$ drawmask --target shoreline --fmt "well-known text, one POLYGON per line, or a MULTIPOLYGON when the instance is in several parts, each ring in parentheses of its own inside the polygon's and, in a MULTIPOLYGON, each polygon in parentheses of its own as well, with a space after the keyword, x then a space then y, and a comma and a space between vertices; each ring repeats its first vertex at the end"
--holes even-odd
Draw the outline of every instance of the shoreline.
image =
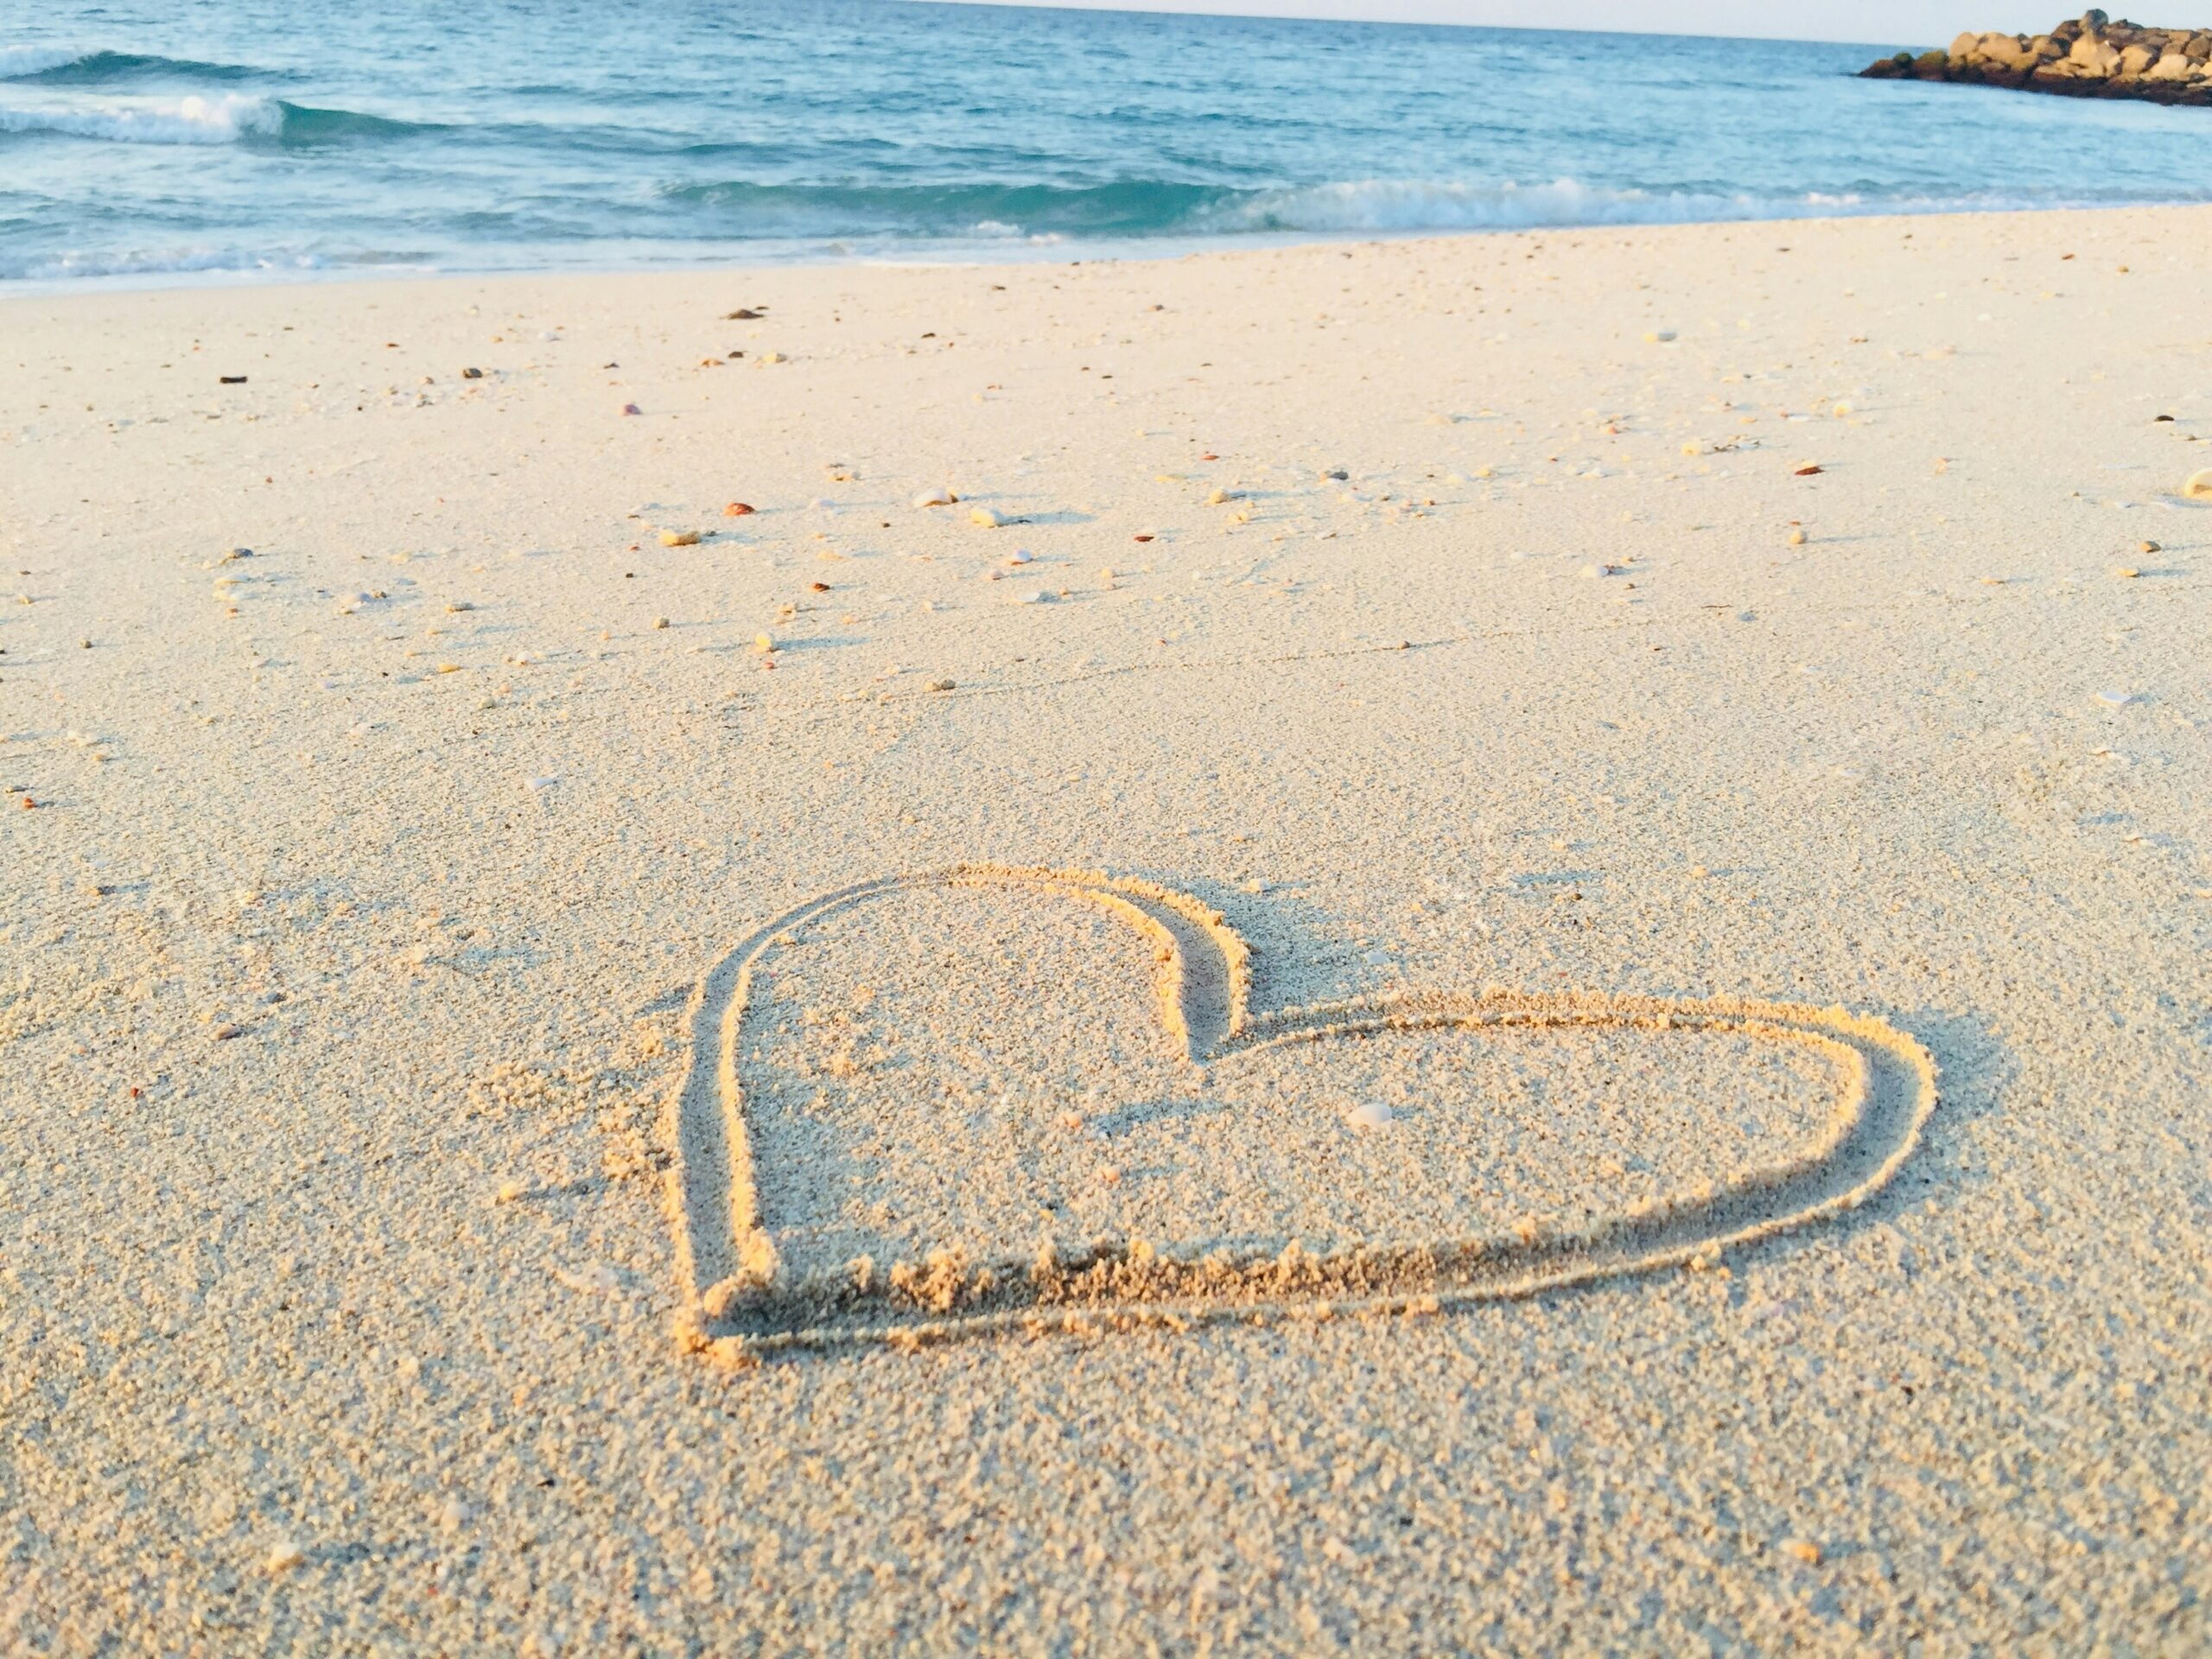
POLYGON ((2190 212, 2212 207, 2208 200, 1974 207, 1887 205, 1839 213, 1824 202, 1802 213, 1435 227, 1405 230, 1293 231, 1243 233, 1231 237, 1144 237, 1033 247, 1027 253, 979 242, 971 258, 947 251, 903 255, 886 251, 833 255, 812 249, 782 257, 675 259, 658 263, 491 265, 458 268, 434 266, 330 266, 104 273, 92 276, 0 278, 0 302, 73 295, 218 292, 442 282, 693 276, 724 272, 1020 269, 1054 265, 1167 264, 1218 254, 1274 253, 1312 248, 1440 244, 1506 236, 1560 236, 1784 226, 2133 213, 2190 212))

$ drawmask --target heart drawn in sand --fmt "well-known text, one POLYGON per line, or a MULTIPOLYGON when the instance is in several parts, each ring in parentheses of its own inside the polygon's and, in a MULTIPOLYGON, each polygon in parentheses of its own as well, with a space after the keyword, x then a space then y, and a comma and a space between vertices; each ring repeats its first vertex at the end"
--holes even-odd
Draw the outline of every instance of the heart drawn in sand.
MULTIPOLYGON (((1145 880, 1085 872, 966 866, 855 885, 795 908, 747 938, 703 977, 691 1008, 692 1054, 674 1109, 677 1162, 670 1178, 688 1345, 731 1364, 778 1351, 880 1341, 908 1345, 962 1334, 1437 1311, 1717 1259, 1719 1252, 1838 1216, 1883 1188, 1910 1154, 1936 1100, 1936 1067, 1920 1043, 1883 1020, 1834 1008, 1755 1001, 1442 989, 1255 1012, 1245 941, 1201 900, 1145 880), (857 1059, 850 1043, 823 1068, 792 1058, 823 1011, 777 1004, 815 939, 866 967, 893 952, 883 912, 980 892, 1010 907, 999 958, 1041 957, 1046 912, 1073 906, 1091 918, 1052 994, 1081 1003, 1080 975, 1107 975, 1088 995, 1117 1005, 1124 1038, 1073 1054, 1033 1045, 1017 1063, 1046 1071, 1065 1058, 1102 1086, 1054 1081, 992 1114, 940 1077, 940 1051, 980 1029, 973 1014, 948 1037, 912 1019, 857 1059), (1696 1137, 1737 1112, 1709 1069, 1721 1063, 1770 1071, 1799 1121, 1777 1146, 1724 1158, 1696 1137), (1595 1189, 1550 1178, 1576 1156, 1557 1144, 1599 1118, 1612 1125, 1608 1179, 1595 1189), (1583 1090, 1568 1128, 1505 1120, 1548 1070, 1583 1090), (1346 1113, 1345 1069, 1394 1070, 1401 1105, 1346 1113), (1638 1184, 1638 1141, 1666 1142, 1681 1125, 1688 1167, 1638 1184), (1483 1050, 1532 1078, 1493 1084, 1482 1113, 1469 1107, 1483 1050), (1500 1177, 1466 1149, 1501 1141, 1537 1157, 1500 1177), (1149 969, 1149 1007, 1129 990, 1149 969)), ((950 931, 923 958, 930 984, 981 970, 950 931)), ((1020 1034, 1019 1005, 982 1015, 1020 1034)))

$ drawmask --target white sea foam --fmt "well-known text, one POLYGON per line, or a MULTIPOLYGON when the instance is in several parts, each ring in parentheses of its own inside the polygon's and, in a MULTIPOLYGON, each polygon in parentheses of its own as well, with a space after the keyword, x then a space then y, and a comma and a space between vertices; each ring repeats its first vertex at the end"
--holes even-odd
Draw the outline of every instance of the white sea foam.
POLYGON ((315 255, 301 253, 264 253, 233 249, 186 247, 161 250, 92 252, 79 251, 37 253, 18 259, 0 255, 0 280, 41 283, 86 278, 196 274, 304 272, 323 269, 324 261, 315 255))
POLYGON ((95 104, 66 101, 0 104, 0 132, 49 132, 80 137, 149 144, 219 144, 234 143, 250 136, 272 137, 281 130, 284 118, 283 105, 272 99, 232 92, 214 97, 194 95, 175 99, 106 100, 95 104))
POLYGON ((1204 216, 1211 230, 1287 230, 1331 232, 1514 228, 1764 218, 1808 213, 1847 211, 1859 205, 1856 197, 1815 196, 1774 198, 1747 194, 1594 188, 1570 177, 1546 183, 1357 181, 1261 192, 1211 210, 1204 216))
POLYGON ((72 44, 22 44, 0 47, 0 80, 32 75, 71 64, 93 54, 94 48, 72 44))

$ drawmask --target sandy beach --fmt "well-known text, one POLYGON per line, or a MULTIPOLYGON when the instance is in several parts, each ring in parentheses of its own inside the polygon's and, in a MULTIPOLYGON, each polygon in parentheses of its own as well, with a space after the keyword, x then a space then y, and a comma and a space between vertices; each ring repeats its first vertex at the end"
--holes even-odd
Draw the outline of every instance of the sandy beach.
POLYGON ((2193 1652, 2211 1643, 2212 480, 2212 208, 2175 208, 1567 231, 988 267, 835 266, 11 295, 0 313, 0 1649, 25 1653, 2193 1652))

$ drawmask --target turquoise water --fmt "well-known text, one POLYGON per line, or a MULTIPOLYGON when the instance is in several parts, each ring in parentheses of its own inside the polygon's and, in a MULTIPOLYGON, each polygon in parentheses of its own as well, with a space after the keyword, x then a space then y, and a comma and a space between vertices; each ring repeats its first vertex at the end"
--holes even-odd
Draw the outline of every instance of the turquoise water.
POLYGON ((893 3, 891 0, 632 0, 346 7, 285 0, 58 0, 0 22, 0 280, 172 279, 176 273, 615 266, 727 259, 1058 257, 1268 237, 2212 199, 2212 112, 1850 79, 1885 41, 1846 46, 893 3))

